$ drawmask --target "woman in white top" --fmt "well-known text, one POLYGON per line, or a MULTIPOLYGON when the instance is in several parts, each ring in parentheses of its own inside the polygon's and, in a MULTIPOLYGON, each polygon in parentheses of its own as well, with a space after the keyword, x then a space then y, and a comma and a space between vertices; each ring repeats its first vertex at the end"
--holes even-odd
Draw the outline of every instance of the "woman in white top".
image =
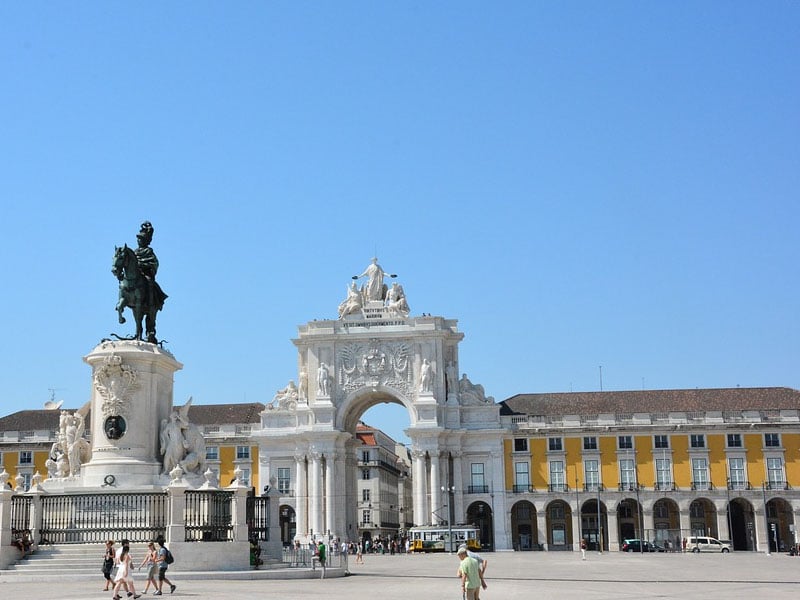
POLYGON ((130 550, 128 545, 124 545, 120 554, 115 578, 114 595, 111 600, 121 600, 118 590, 122 587, 123 583, 127 583, 128 591, 128 595, 133 594, 133 599, 138 599, 141 594, 136 594, 132 577, 132 559, 130 555, 130 550))

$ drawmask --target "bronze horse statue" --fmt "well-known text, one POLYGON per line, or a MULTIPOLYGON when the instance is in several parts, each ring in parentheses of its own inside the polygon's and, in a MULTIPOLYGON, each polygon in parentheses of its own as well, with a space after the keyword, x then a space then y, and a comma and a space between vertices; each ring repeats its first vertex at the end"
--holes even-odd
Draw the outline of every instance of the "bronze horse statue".
POLYGON ((143 321, 145 321, 146 335, 146 342, 157 343, 156 334, 156 316, 158 311, 162 309, 166 296, 153 278, 146 275, 141 268, 136 253, 125 244, 123 247, 115 247, 112 271, 119 281, 119 295, 116 307, 119 317, 119 324, 127 322, 122 311, 127 307, 132 311, 136 327, 135 336, 126 339, 144 340, 143 321))

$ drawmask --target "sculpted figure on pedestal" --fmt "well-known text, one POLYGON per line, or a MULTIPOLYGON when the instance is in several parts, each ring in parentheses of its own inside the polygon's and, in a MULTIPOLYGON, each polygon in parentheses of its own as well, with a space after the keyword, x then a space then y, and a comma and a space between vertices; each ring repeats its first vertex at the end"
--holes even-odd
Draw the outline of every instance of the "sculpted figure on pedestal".
POLYGON ((300 372, 299 376, 298 397, 301 400, 307 400, 308 396, 308 376, 307 372, 304 367, 300 372))
POLYGON ((362 287, 362 293, 364 300, 368 301, 373 300, 383 300, 386 292, 383 280, 385 273, 381 266, 377 262, 377 257, 375 257, 370 264, 361 275, 354 277, 358 279, 366 277, 367 281, 362 287))
POLYGON ((453 361, 449 361, 446 367, 445 373, 446 377, 447 393, 457 393, 458 391, 457 369, 454 364, 453 361))
POLYGON ((294 382, 290 380, 285 388, 277 391, 273 399, 273 405, 279 408, 286 409, 295 409, 299 395, 298 390, 294 382))
POLYGON ((340 304, 338 309, 339 319, 341 319, 345 316, 351 314, 357 314, 362 312, 363 306, 363 299, 361 293, 358 289, 355 281, 354 280, 348 288, 346 299, 340 304))
POLYGON ((162 308, 167 297, 155 279, 159 264, 156 256, 150 245, 154 231, 150 221, 144 221, 136 238, 139 246, 134 251, 125 244, 123 247, 116 247, 113 261, 112 272, 119 281, 119 294, 116 309, 118 313, 118 320, 121 324, 126 322, 123 312, 126 307, 131 309, 136 323, 136 334, 128 339, 146 340, 151 343, 157 343, 156 334, 156 315, 162 308), (145 319, 144 328, 142 323, 145 319))
POLYGON ((182 473, 192 473, 200 476, 206 468, 205 458, 206 452, 204 439, 201 431, 197 426, 189 422, 188 415, 192 400, 191 396, 183 407, 174 407, 168 419, 162 419, 160 433, 160 452, 163 457, 162 467, 162 473, 171 475, 177 466, 182 473))
POLYGON ((386 299, 386 306, 390 311, 407 317, 410 311, 403 288, 399 283, 394 282, 387 292, 386 299))
POLYGON ((473 384, 468 378, 466 374, 462 374, 462 378, 459 382, 459 394, 461 405, 474 404, 485 404, 494 402, 494 398, 490 396, 486 396, 483 386, 479 384, 473 384))

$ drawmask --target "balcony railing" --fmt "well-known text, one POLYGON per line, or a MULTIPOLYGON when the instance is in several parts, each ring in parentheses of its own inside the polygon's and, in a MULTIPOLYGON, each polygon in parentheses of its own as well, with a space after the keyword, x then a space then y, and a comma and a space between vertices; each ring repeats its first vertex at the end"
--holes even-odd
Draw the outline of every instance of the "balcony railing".
POLYGON ((530 493, 534 492, 534 487, 529 484, 513 484, 513 493, 530 493))
POLYGON ((707 481, 693 481, 691 484, 691 491, 710 491, 715 489, 712 483, 707 481))
POLYGON ((671 481, 667 482, 656 482, 654 485, 654 491, 676 491, 677 488, 674 482, 671 481))
POLYGON ((791 488, 787 482, 779 481, 770 481, 766 483, 766 490, 788 490, 791 488))
POLYGON ((602 483, 584 483, 583 487, 583 491, 587 492, 591 492, 604 491, 604 487, 602 483))
POLYGON ((568 484, 562 483, 552 483, 548 485, 548 491, 553 492, 560 492, 564 493, 569 491, 569 487, 568 484))
POLYGON ((727 490, 752 490, 752 487, 749 481, 728 481, 727 486, 727 490))
POLYGON ((467 488, 467 493, 469 494, 488 493, 489 490, 487 485, 469 485, 467 488))
POLYGON ((640 484, 627 482, 625 483, 618 483, 618 491, 623 492, 633 492, 642 490, 645 488, 640 484))

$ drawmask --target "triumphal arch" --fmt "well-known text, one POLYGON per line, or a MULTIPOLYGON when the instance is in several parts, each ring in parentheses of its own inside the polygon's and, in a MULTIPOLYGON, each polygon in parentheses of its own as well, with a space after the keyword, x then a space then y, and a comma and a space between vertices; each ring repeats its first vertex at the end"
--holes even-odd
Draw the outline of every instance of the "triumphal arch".
POLYGON ((413 317, 403 286, 374 259, 361 275, 353 276, 335 319, 311 321, 299 327, 299 335, 293 342, 297 349, 297 376, 278 392, 262 415, 261 430, 252 432, 259 445, 259 463, 262 481, 281 482, 281 502, 295 514, 294 537, 302 541, 321 535, 355 541, 358 535, 357 448, 356 427, 363 412, 380 403, 396 403, 407 409, 410 426, 405 432, 411 441, 413 519, 404 518, 416 525, 475 522, 480 519, 484 544, 505 548, 502 439, 498 404, 459 370, 459 344, 463 338, 455 320, 424 313, 413 317))

